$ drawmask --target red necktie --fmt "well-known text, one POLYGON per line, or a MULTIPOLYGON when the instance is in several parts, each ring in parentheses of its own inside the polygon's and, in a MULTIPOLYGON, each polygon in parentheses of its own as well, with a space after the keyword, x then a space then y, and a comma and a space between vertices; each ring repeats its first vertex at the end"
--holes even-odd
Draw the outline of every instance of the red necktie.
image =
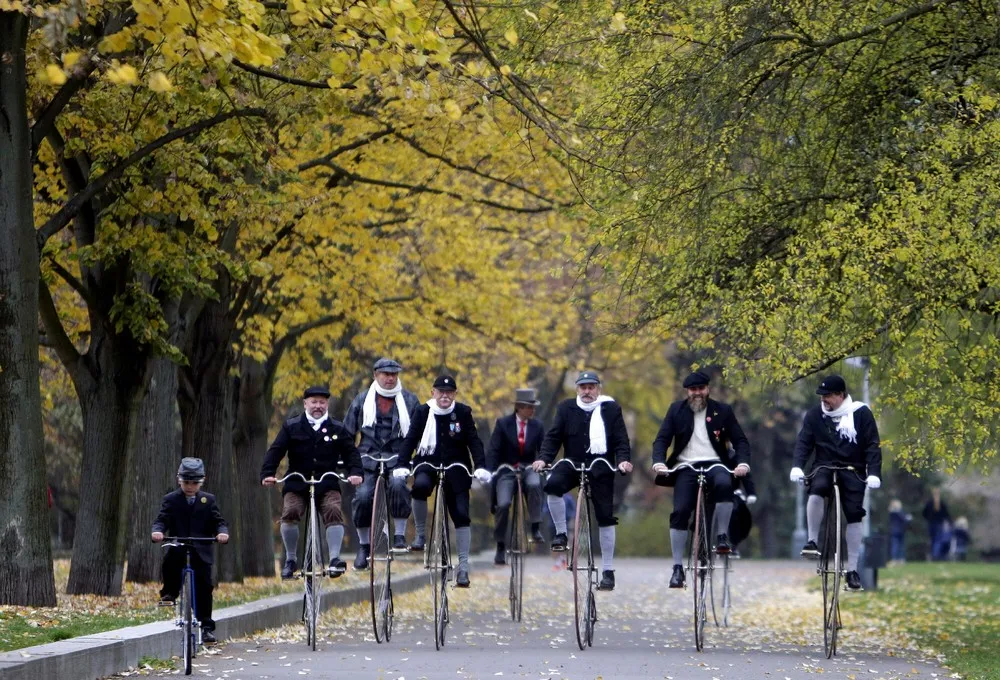
POLYGON ((524 452, 525 438, 525 429, 526 421, 520 420, 519 422, 518 439, 519 447, 519 451, 522 456, 524 452))

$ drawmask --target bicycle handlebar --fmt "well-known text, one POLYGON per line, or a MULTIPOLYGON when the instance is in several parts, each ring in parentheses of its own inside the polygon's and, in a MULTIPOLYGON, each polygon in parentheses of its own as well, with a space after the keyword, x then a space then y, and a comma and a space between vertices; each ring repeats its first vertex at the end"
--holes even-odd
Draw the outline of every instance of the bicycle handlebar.
POLYGON ((378 457, 367 454, 361 454, 361 458, 366 458, 373 461, 377 463, 391 463, 399 459, 399 454, 394 454, 387 458, 378 457))
POLYGON ((192 547, 197 543, 213 543, 217 541, 216 537, 174 537, 164 536, 161 543, 161 548, 172 547, 192 547))
POLYGON ((507 463, 504 463, 497 466, 496 473, 503 469, 507 469, 512 471, 512 472, 516 473, 525 469, 530 469, 530 466, 521 466, 515 467, 507 463))
POLYGON ((411 470, 411 474, 414 474, 419 467, 423 466, 428 467, 438 472, 446 472, 453 468, 461 468, 469 477, 473 477, 473 475, 464 464, 456 462, 446 465, 436 464, 428 462, 420 462, 413 466, 411 470))
POLYGON ((861 481, 865 481, 864 477, 859 474, 854 466, 848 465, 821 465, 813 467, 809 474, 803 476, 803 479, 812 479, 819 470, 824 470, 851 472, 861 481))
POLYGON ((569 464, 571 468, 578 472, 588 472, 592 471, 595 465, 600 462, 607 466, 612 472, 617 471, 622 475, 627 474, 619 470, 605 458, 601 457, 596 457, 588 464, 577 464, 569 458, 563 458, 548 466, 543 470, 548 471, 553 470, 557 466, 564 463, 569 464))
POLYGON ((674 468, 670 468, 665 471, 659 472, 657 474, 658 476, 671 474, 683 468, 687 468, 697 472, 707 472, 716 467, 721 467, 731 474, 735 472, 722 463, 718 463, 714 463, 706 467, 695 467, 695 464, 691 463, 678 463, 674 468))
POLYGON ((349 483, 348 478, 343 476, 336 472, 332 471, 329 471, 322 474, 320 478, 311 478, 307 479, 302 473, 296 472, 292 472, 281 478, 274 481, 277 483, 282 483, 289 479, 296 476, 300 478, 308 485, 317 485, 323 481, 328 476, 332 476, 346 483, 349 483))

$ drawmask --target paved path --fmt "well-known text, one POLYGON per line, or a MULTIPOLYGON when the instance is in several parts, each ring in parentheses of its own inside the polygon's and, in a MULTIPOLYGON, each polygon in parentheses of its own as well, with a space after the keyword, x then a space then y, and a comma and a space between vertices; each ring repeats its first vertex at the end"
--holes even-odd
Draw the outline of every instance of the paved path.
POLYGON ((555 571, 547 554, 529 562, 523 623, 509 621, 506 594, 507 571, 501 568, 472 572, 472 589, 451 591, 452 622, 444 650, 434 650, 428 589, 398 598, 396 626, 391 644, 375 644, 366 605, 327 614, 321 626, 321 649, 314 653, 305 648, 303 627, 292 626, 222 645, 196 660, 195 676, 232 680, 270 678, 371 678, 409 680, 512 678, 600 678, 607 679, 648 678, 716 680, 757 678, 775 680, 815 678, 816 674, 850 680, 949 677, 950 672, 926 660, 904 640, 876 638, 871 629, 846 617, 840 654, 832 661, 823 657, 819 593, 809 587, 810 566, 783 562, 735 562, 734 624, 729 629, 708 629, 704 654, 695 652, 691 622, 691 590, 671 591, 666 588, 669 574, 663 560, 620 560, 617 567, 618 590, 598 595, 599 616, 593 648, 579 651, 572 626, 572 579, 566 571, 555 571))

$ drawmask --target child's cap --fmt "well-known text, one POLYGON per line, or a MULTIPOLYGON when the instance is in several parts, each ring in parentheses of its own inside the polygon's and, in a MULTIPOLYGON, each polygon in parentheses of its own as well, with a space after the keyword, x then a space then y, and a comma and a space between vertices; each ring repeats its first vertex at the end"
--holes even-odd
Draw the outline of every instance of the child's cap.
POLYGON ((183 480, 190 481, 202 481, 205 477, 205 467, 203 462, 200 458, 184 457, 181 462, 176 475, 183 480))

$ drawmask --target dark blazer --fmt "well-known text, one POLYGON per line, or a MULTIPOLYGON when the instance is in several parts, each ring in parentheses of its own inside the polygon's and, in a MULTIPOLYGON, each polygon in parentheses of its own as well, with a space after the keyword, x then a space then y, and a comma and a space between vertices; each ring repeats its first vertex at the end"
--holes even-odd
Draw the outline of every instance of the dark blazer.
POLYGON ((804 469, 809 457, 815 452, 813 466, 827 464, 853 465, 862 477, 872 475, 881 478, 881 455, 880 440, 877 426, 873 413, 866 405, 854 412, 854 422, 857 433, 856 442, 851 442, 837 433, 834 419, 824 416, 820 404, 807 411, 796 444, 794 454, 794 466, 804 469))
MULTIPOLYGON (((487 467, 483 444, 478 434, 470 406, 456 402, 452 414, 435 416, 437 431, 437 448, 430 456, 420 456, 415 454, 430 414, 430 407, 426 404, 420 405, 415 411, 409 432, 404 441, 400 465, 404 467, 412 467, 420 462, 429 462, 435 464, 463 463, 467 468, 472 463, 468 471, 487 467)), ((461 483, 455 490, 468 489, 471 485, 471 479, 459 470, 461 474, 450 476, 461 483), (460 482, 464 476, 466 482, 460 482)))
MULTIPOLYGON (((392 438, 385 442, 378 441, 376 437, 375 428, 371 426, 367 427, 362 426, 364 402, 369 390, 364 390, 357 395, 349 406, 345 416, 344 425, 352 437, 360 433, 360 441, 357 446, 359 454, 366 454, 377 457, 388 457, 399 454, 403 446, 403 437, 400 430, 398 410, 394 407, 392 411, 393 415, 392 424, 392 438)), ((407 410, 410 415, 411 427, 414 413, 419 404, 418 398, 411 392, 403 389, 402 394, 407 410)), ((366 470, 373 471, 378 470, 378 464, 368 459, 362 458, 362 464, 366 470)))
MULTIPOLYGON (((731 469, 741 464, 750 464, 750 447, 749 442, 738 422, 731 406, 708 398, 707 402, 706 425, 710 442, 721 462, 731 469), (728 444, 732 444, 731 451, 728 444)), ((673 467, 681 453, 687 446, 693 434, 694 426, 694 414, 686 398, 671 404, 664 418, 652 448, 652 463, 664 463, 669 467, 673 467), (666 452, 673 441, 673 449, 668 459, 666 452)), ((675 475, 668 475, 663 485, 672 487, 675 475)))
POLYGON ((541 420, 534 418, 528 420, 525 426, 525 441, 523 454, 521 452, 517 437, 518 429, 515 413, 497 419, 490 439, 486 455, 487 469, 494 473, 499 465, 503 464, 527 466, 537 459, 544 433, 544 426, 541 420))
MULTIPOLYGON (((339 467, 346 467, 348 476, 363 476, 363 471, 360 457, 354 443, 354 439, 341 422, 328 417, 315 432, 304 414, 286 420, 266 454, 260 474, 260 479, 275 475, 278 467, 287 454, 289 462, 288 472, 299 472, 308 478, 312 472, 317 476, 325 472, 334 471, 339 467)), ((298 478, 292 478, 284 484, 282 492, 308 493, 308 485, 298 478)), ((327 478, 317 488, 317 495, 330 490, 341 490, 337 478, 327 478)))
MULTIPOLYGON (((577 463, 590 463, 594 457, 589 451, 590 443, 590 419, 592 414, 584 411, 577 406, 575 397, 563 401, 558 405, 553 424, 546 433, 542 443, 538 458, 550 464, 554 461, 561 446, 565 457, 577 463)), ((602 456, 615 467, 621 462, 630 461, 631 452, 629 439, 621 408, 616 401, 606 401, 599 406, 604 422, 607 439, 607 453, 602 456)), ((604 469, 595 467, 595 473, 603 475, 604 469)))
MULTIPOLYGON (((189 505, 182 490, 178 489, 163 497, 158 515, 152 525, 152 532, 163 532, 166 536, 185 537, 214 537, 220 533, 229 533, 226 522, 216 504, 215 495, 201 491, 197 492, 194 503, 189 505)), ((214 560, 214 543, 196 544, 195 551, 206 564, 212 564, 214 560)))

